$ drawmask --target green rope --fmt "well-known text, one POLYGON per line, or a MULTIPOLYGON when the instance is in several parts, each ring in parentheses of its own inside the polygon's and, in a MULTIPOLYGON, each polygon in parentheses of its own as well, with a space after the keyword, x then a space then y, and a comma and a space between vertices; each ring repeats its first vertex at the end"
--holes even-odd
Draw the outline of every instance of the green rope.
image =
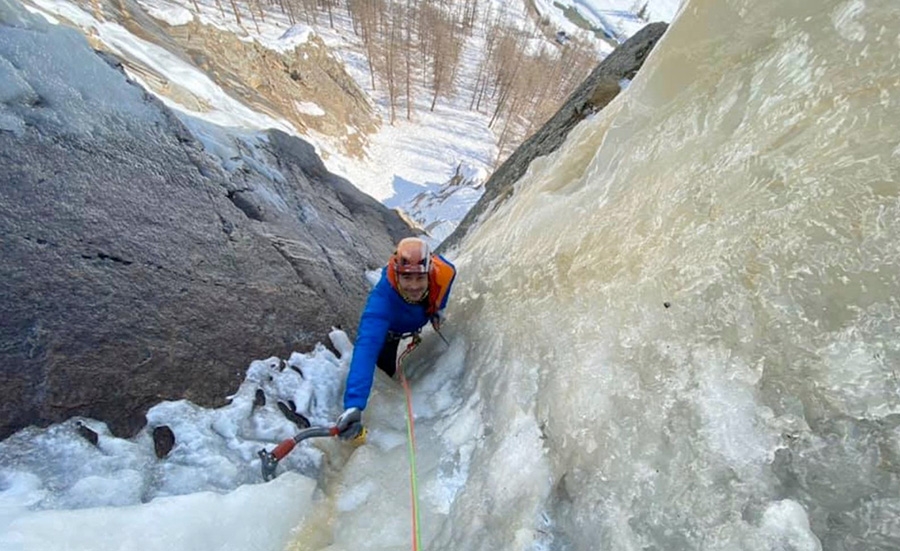
POLYGON ((409 385, 403 371, 402 364, 403 359, 418 345, 420 338, 416 334, 406 349, 400 356, 397 361, 397 368, 399 372, 401 382, 405 392, 407 405, 407 417, 406 421, 407 429, 408 450, 410 469, 410 479, 412 506, 413 538, 413 551, 417 551, 421 548, 420 529, 420 520, 418 506, 418 500, 416 468, 415 441, 415 437, 411 393, 409 385))

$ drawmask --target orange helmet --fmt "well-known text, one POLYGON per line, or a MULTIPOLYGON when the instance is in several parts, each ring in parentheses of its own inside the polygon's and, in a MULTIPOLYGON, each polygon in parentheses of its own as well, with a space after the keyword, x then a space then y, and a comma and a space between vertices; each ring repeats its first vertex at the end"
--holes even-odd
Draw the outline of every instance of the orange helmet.
POLYGON ((411 237, 405 238, 398 243, 397 248, 392 258, 395 270, 399 274, 407 274, 428 273, 431 268, 431 251, 429 245, 420 238, 411 237))

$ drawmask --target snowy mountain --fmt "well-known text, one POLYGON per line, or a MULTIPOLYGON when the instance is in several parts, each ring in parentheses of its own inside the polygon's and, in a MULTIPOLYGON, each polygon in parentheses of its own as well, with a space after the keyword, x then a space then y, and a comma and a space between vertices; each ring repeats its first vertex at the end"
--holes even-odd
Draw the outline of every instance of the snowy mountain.
MULTIPOLYGON (((337 9, 329 20, 335 24, 303 24, 274 9, 263 19, 239 23, 230 7, 211 1, 174 0, 146 1, 139 5, 58 0, 34 0, 33 6, 46 16, 78 26, 100 47, 122 58, 129 75, 178 112, 209 151, 228 156, 228 148, 222 149, 222 141, 193 120, 246 129, 277 128, 313 143, 329 168, 381 202, 405 212, 423 228, 434 228, 433 243, 450 234, 480 191, 473 186, 455 201, 449 197, 458 193, 443 192, 445 200, 434 202, 434 189, 447 185, 460 164, 490 174, 498 157, 496 131, 488 128, 489 116, 470 111, 467 98, 484 36, 466 42, 455 101, 440 103, 434 111, 420 109, 413 121, 399 120, 393 126, 383 123, 387 116, 385 91, 381 85, 373 89, 363 48, 346 13, 337 9), (355 90, 347 96, 348 82, 333 90, 327 85, 352 77, 355 90), (290 69, 283 73, 270 60, 277 55, 290 69), (425 211, 415 205, 425 201, 432 205, 425 211), (135 34, 136 22, 143 31, 135 34)), ((558 3, 546 10, 538 3, 539 14, 529 10, 531 3, 498 3, 508 19, 524 29, 535 27, 546 16, 568 29, 558 3)), ((624 21, 633 2, 622 0, 569 7, 609 15, 611 21, 624 21)), ((602 56, 611 51, 610 45, 588 32, 584 40, 595 43, 602 56)), ((616 34, 622 40, 641 27, 636 23, 617 27, 616 34)), ((651 7, 663 15, 672 15, 671 2, 654 2, 651 7)), ((551 36, 544 36, 545 44, 555 44, 551 36)), ((223 156, 223 166, 230 168, 230 160, 223 156)), ((245 7, 244 20, 254 12, 245 7)), ((427 102, 425 92, 418 101, 427 102)), ((488 3, 488 10, 499 9, 488 3)))
POLYGON ((663 21, 668 22, 674 19, 683 0, 534 0, 533 5, 539 16, 555 29, 564 33, 559 37, 585 36, 590 37, 597 41, 601 50, 607 51, 624 41, 650 22, 663 21))

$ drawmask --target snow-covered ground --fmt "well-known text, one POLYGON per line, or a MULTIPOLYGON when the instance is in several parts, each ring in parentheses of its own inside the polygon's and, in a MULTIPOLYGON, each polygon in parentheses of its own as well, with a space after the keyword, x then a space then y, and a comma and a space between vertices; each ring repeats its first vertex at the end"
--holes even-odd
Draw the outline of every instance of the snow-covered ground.
MULTIPOLYGON (((597 30, 592 35, 602 34, 614 41, 622 42, 639 30, 649 22, 673 20, 681 4, 681 0, 534 0, 535 7, 542 17, 548 18, 555 29, 563 31, 570 36, 583 36, 587 31, 586 27, 597 30)), ((613 48, 607 43, 601 41, 600 50, 606 52, 613 48)))

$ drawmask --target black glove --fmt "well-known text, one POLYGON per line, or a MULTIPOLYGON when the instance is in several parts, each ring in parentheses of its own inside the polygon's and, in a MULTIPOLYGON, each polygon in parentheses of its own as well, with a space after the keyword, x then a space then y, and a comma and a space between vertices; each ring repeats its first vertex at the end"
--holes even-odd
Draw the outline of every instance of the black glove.
POLYGON ((361 421, 361 410, 355 407, 352 407, 345 410, 338 418, 336 422, 336 426, 339 430, 338 437, 344 440, 351 440, 355 438, 362 432, 363 428, 361 421))

